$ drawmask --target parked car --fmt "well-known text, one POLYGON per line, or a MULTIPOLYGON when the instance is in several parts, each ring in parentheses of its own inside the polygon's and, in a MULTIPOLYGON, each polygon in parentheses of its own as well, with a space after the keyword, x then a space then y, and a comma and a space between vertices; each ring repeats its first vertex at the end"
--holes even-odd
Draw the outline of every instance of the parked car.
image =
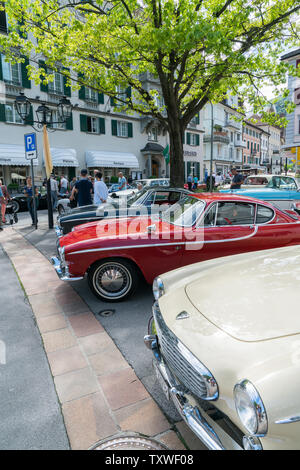
POLYGON ((137 184, 141 184, 144 186, 169 186, 170 184, 170 179, 168 178, 150 178, 146 179, 134 180, 134 184, 139 185, 137 184))
POLYGON ((204 260, 250 251, 300 243, 300 217, 296 214, 286 213, 267 203, 245 197, 230 195, 202 193, 185 196, 176 204, 156 218, 141 217, 110 219, 77 226, 73 231, 59 239, 58 248, 58 257, 53 257, 52 261, 60 278, 67 281, 82 279, 87 274, 89 285, 93 293, 99 298, 106 301, 119 301, 125 299, 137 289, 139 279, 143 278, 150 284, 159 273, 204 260))
MULTIPOLYGON (((119 191, 118 188, 113 191, 112 192, 112 187, 114 187, 114 184, 110 186, 109 192, 109 196, 107 202, 109 203, 113 203, 115 199, 126 197, 126 198, 138 192, 139 190, 138 188, 127 185, 127 189, 119 191)), ((70 200, 67 196, 63 199, 59 200, 57 208, 60 217, 61 216, 67 214, 72 210, 70 200)), ((118 186, 119 188, 119 185, 115 185, 118 186)))
POLYGON ((265 201, 267 201, 283 209, 293 209, 295 203, 300 203, 300 186, 297 179, 289 176, 273 175, 266 187, 255 189, 242 189, 234 189, 220 190, 221 193, 230 193, 235 195, 238 194, 243 196, 252 197, 265 201))
MULTIPOLYGON (((14 213, 20 212, 28 210, 27 205, 27 198, 23 192, 15 194, 12 197, 12 204, 14 213)), ((47 209, 48 205, 47 204, 47 195, 48 194, 43 191, 41 191, 41 188, 38 188, 39 192, 39 202, 38 209, 40 210, 47 209)), ((65 195, 61 194, 57 197, 59 198, 59 202, 64 200, 68 197, 65 195)))
POLYGON ((150 189, 147 187, 127 198, 118 199, 106 204, 86 206, 73 209, 69 214, 58 218, 58 223, 56 228, 56 232, 59 237, 70 232, 75 226, 90 222, 102 220, 104 218, 129 217, 144 215, 150 215, 155 212, 158 213, 167 209, 188 194, 192 194, 184 189, 170 188, 166 188, 157 186, 150 189))
POLYGON ((152 350, 154 366, 159 382, 168 398, 173 400, 182 417, 193 432, 209 449, 282 450, 300 450, 300 395, 299 317, 297 307, 300 301, 298 284, 300 276, 300 245, 232 256, 225 259, 221 258, 187 266, 162 275, 154 281, 153 288, 156 301, 153 308, 154 324, 144 339, 146 346, 152 350))

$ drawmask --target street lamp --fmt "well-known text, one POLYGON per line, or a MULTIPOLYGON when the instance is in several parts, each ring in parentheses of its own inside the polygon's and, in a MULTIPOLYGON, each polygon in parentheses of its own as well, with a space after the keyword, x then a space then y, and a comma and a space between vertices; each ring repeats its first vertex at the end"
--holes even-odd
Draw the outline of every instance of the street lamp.
MULTIPOLYGON (((45 102, 41 103, 41 104, 36 111, 37 117, 37 121, 31 120, 30 119, 30 123, 35 130, 41 131, 44 126, 51 126, 54 124, 61 124, 66 123, 67 119, 70 118, 72 111, 72 105, 70 101, 64 95, 60 100, 57 106, 58 121, 54 122, 52 110, 47 106, 45 102), (34 126, 35 123, 37 126, 37 130, 34 126)), ((15 103, 15 108, 22 120, 26 122, 29 117, 31 107, 31 103, 29 99, 21 92, 16 98, 15 103)), ((49 229, 53 229, 53 214, 51 196, 51 192, 50 177, 47 180, 47 194, 48 216, 48 221, 49 229)))

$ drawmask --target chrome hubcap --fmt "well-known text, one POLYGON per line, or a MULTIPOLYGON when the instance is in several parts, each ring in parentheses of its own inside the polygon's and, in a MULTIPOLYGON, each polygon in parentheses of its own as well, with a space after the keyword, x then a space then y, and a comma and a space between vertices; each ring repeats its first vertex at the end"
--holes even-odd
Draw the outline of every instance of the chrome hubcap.
POLYGON ((97 291, 103 296, 109 298, 118 298, 124 296, 128 291, 131 287, 132 283, 132 279, 130 274, 126 267, 118 263, 110 264, 107 263, 101 266, 95 271, 94 278, 94 286, 97 291))

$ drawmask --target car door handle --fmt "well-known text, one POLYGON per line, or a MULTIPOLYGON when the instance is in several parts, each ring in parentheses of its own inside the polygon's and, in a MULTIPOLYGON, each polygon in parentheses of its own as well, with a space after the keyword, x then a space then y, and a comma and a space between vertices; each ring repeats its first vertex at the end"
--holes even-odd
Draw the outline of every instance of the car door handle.
POLYGON ((176 247, 175 245, 175 250, 179 250, 183 247, 181 245, 177 245, 176 247))

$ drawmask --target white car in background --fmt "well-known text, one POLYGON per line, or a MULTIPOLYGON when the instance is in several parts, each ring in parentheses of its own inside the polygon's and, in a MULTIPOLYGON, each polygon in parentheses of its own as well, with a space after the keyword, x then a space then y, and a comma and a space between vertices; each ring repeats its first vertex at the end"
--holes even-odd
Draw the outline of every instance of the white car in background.
POLYGON ((151 178, 147 179, 144 179, 136 180, 135 179, 133 183, 137 185, 140 184, 141 184, 144 186, 150 186, 148 187, 155 186, 169 186, 170 184, 170 179, 168 178, 151 178))

